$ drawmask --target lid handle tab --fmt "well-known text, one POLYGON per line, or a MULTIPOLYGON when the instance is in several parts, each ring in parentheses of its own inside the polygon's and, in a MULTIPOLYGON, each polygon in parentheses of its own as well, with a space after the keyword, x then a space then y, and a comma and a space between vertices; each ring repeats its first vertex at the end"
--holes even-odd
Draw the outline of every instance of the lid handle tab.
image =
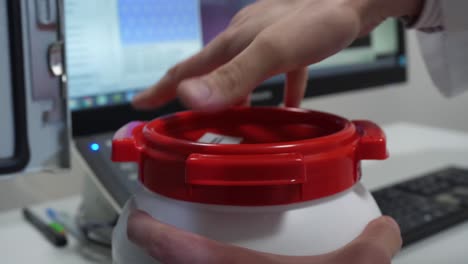
POLYGON ((386 137, 384 131, 376 124, 370 121, 364 120, 356 120, 352 121, 360 135, 360 139, 358 151, 359 158, 362 160, 382 160, 388 158, 388 153, 386 145, 386 137))
POLYGON ((140 158, 140 151, 137 145, 136 134, 141 131, 146 123, 137 121, 135 122, 131 122, 119 129, 115 134, 112 141, 112 145, 111 160, 115 162, 138 162, 140 158))
POLYGON ((191 185, 214 186, 268 186, 283 185, 302 184, 307 181, 306 174, 306 170, 303 155, 295 153, 287 153, 283 154, 240 155, 219 155, 191 154, 186 161, 186 183, 191 185))

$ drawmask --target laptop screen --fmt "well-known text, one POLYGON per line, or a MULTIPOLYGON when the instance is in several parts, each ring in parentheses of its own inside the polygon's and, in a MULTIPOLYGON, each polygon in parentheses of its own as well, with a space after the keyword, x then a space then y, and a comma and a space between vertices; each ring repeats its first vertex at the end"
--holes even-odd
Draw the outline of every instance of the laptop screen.
MULTIPOLYGON (((71 111, 82 110, 128 103, 137 92, 157 82, 170 67, 198 51, 224 29, 229 23, 231 19, 240 9, 255 0, 234 1, 228 0, 65 0, 65 36, 68 85, 71 111)), ((349 48, 326 60, 310 67, 310 77, 321 76, 366 69, 373 69, 381 67, 393 67, 406 61, 399 49, 397 21, 388 20, 370 35, 353 43, 349 48)), ((266 82, 283 82, 282 76, 277 76, 266 82)))

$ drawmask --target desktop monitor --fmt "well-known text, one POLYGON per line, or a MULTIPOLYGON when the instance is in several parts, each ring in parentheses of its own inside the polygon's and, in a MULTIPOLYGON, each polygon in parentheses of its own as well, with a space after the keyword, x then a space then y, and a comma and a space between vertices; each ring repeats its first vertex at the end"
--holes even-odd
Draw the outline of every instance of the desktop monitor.
MULTIPOLYGON (((183 109, 177 100, 152 112, 137 112, 128 104, 135 94, 158 81, 171 66, 200 50, 227 26, 233 16, 243 7, 253 2, 253 0, 236 1, 224 0, 116 0, 97 1, 92 0, 64 0, 66 65, 69 99, 73 123, 73 135, 80 136, 115 130, 127 122, 133 120, 145 120, 183 109)), ((374 87, 385 84, 406 81, 406 60, 402 30, 397 20, 391 19, 386 21, 368 36, 357 40, 345 50, 309 68, 310 81, 306 93, 307 97, 374 87)), ((252 96, 254 105, 278 105, 282 100, 284 76, 280 75, 267 80, 257 88, 252 96)))

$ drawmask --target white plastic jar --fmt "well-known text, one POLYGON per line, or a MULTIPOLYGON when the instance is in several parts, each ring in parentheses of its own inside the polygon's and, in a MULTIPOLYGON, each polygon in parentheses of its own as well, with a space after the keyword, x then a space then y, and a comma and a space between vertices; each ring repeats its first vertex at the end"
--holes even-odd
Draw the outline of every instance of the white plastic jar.
POLYGON ((215 240, 265 252, 288 255, 315 255, 329 252, 344 246, 358 236, 369 222, 381 214, 372 196, 359 182, 361 176, 360 161, 364 159, 383 159, 387 157, 384 134, 378 126, 368 121, 351 121, 326 113, 293 109, 265 108, 240 108, 218 113, 183 112, 146 123, 131 123, 117 132, 113 142, 113 161, 137 161, 140 166, 140 176, 141 188, 127 203, 114 230, 113 241, 113 260, 115 264, 134 263, 156 263, 148 255, 127 239, 127 220, 129 213, 135 210, 143 210, 160 221, 215 240), (206 139, 216 141, 216 144, 206 143, 206 139))

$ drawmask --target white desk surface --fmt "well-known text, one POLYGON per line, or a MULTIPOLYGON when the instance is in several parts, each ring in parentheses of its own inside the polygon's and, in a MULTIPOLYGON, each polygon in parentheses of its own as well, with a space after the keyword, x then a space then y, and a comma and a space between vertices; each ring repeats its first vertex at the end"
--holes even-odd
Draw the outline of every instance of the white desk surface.
MULTIPOLYGON (((452 164, 456 164, 468 167, 468 133, 459 132, 402 123, 384 126, 388 140, 388 145, 391 157, 386 161, 368 161, 363 164, 363 182, 371 190, 435 169, 452 164)), ((71 240, 69 246, 63 249, 56 249, 43 239, 37 231, 23 220, 19 210, 15 210, 0 214, 0 262, 5 264, 30 263, 38 264, 111 263, 110 260, 98 261, 90 260, 83 256, 82 251, 76 241, 71 240)), ((422 241, 416 243, 406 248, 394 259, 393 263, 400 264, 446 264, 468 263, 468 223, 465 223, 422 241)), ((73 212, 75 212, 81 198, 74 196, 67 199, 51 202, 46 205, 73 212)))
MULTIPOLYGON (((111 263, 110 257, 93 260, 88 258, 89 254, 86 254, 86 248, 79 245, 79 243, 70 236, 68 236, 69 244, 65 247, 60 249, 53 246, 31 225, 24 220, 20 210, 14 210, 0 214, 0 263, 5 264, 18 264, 22 263, 47 264, 77 264, 98 263, 107 264, 111 263)), ((32 207, 36 209, 50 207, 57 209, 61 209, 70 213, 76 212, 81 198, 77 196, 72 197, 32 207)))

